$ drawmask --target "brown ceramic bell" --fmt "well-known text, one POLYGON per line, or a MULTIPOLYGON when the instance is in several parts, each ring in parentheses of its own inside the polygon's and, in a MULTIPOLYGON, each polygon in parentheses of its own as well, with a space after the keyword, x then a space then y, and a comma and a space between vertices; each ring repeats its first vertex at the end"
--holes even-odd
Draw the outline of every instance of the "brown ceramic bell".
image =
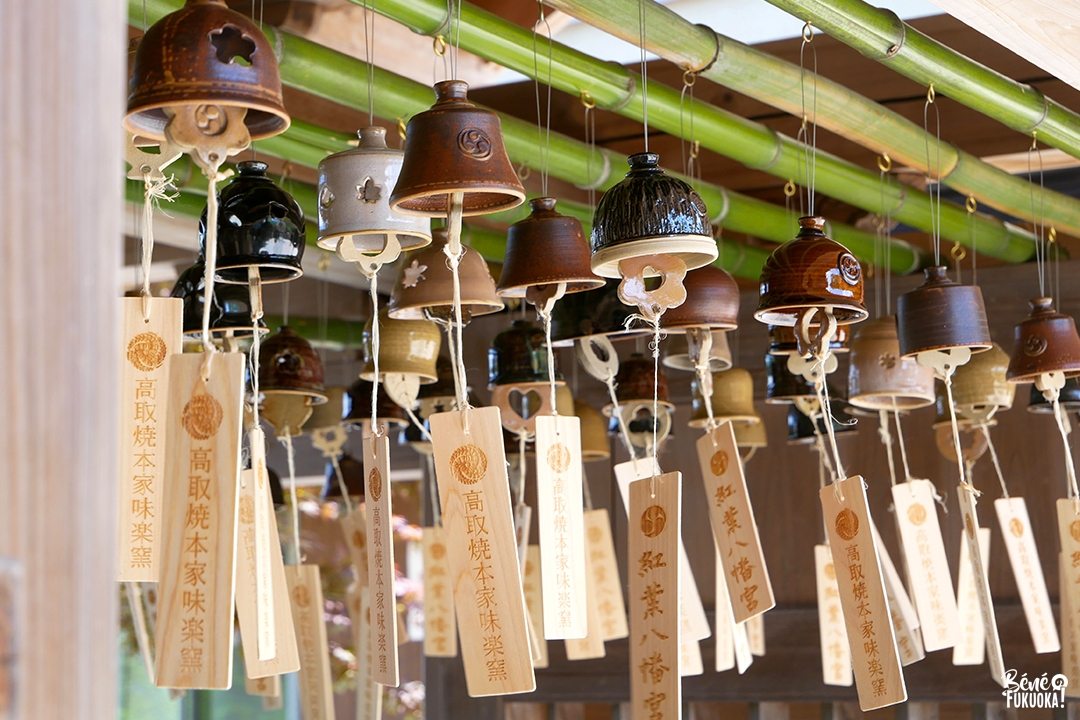
POLYGON ((733 330, 737 328, 740 297, 738 285, 733 277, 726 271, 713 265, 708 265, 688 272, 683 281, 687 294, 687 299, 679 306, 667 309, 661 317, 661 327, 673 329, 678 328, 709 328, 715 330, 733 330))
MULTIPOLYGON (((391 318, 384 307, 379 314, 380 351, 379 356, 379 371, 381 378, 390 373, 419 376, 421 384, 435 383, 437 378, 436 364, 441 344, 441 332, 435 323, 425 320, 400 320, 391 318)), ((369 319, 363 330, 363 349, 365 362, 359 376, 362 380, 374 381, 374 367, 371 343, 371 323, 369 319)))
POLYGON ((902 355, 909 356, 928 351, 965 347, 974 353, 990 349, 991 342, 981 290, 976 286, 964 286, 949 280, 944 266, 925 268, 926 281, 919 287, 898 297, 897 315, 899 346, 902 355))
POLYGON ((1014 383, 1034 382, 1042 373, 1061 372, 1067 377, 1080 376, 1080 340, 1073 318, 1054 311, 1051 298, 1045 297, 1031 300, 1032 313, 1015 328, 1016 341, 1008 370, 1008 381, 1014 383))
MULTIPOLYGON (((712 403, 713 417, 718 421, 730 420, 752 423, 760 419, 754 407, 753 398, 753 384, 751 374, 743 368, 733 367, 731 369, 713 374, 713 386, 712 403)), ((700 388, 699 383, 696 379, 692 381, 693 407, 692 415, 688 425, 692 428, 704 428, 708 421, 708 414, 700 388)))
POLYGON ((766 447, 768 443, 766 429, 766 425, 759 416, 757 422, 733 421, 732 425, 735 435, 737 448, 756 449, 766 447))
MULTIPOLYGON (((448 243, 446 229, 436 229, 432 231, 433 241, 430 245, 407 254, 402 259, 397 279, 392 289, 388 309, 390 317, 396 319, 427 319, 450 320, 452 315, 453 280, 443 248, 448 243)), ((486 262, 476 250, 465 247, 459 268, 462 320, 466 322, 473 317, 503 310, 504 304, 498 294, 486 262)))
MULTIPOLYGON (((547 353, 544 330, 527 320, 515 320, 510 327, 496 335, 488 352, 488 374, 489 388, 500 385, 518 385, 534 383, 548 384, 549 378, 547 353)), ((560 376, 556 374, 557 380, 561 380, 560 376)))
POLYGON ((412 117, 407 126, 402 168, 390 199, 391 208, 397 212, 435 217, 447 217, 451 193, 464 192, 463 216, 483 215, 516 207, 525 199, 525 192, 505 150, 499 117, 492 111, 479 108, 467 100, 468 84, 458 79, 435 84, 436 103, 428 110, 412 117))
POLYGON ((331 462, 326 464, 324 488, 319 498, 323 501, 342 498, 341 486, 343 482, 346 491, 354 502, 362 502, 365 496, 365 477, 363 463, 346 452, 338 461, 338 466, 341 472, 341 483, 331 462))
POLYGON ((760 298, 755 318, 761 322, 772 325, 794 326, 803 311, 813 308, 829 309, 839 325, 860 322, 869 315, 863 303, 864 283, 860 262, 844 246, 827 237, 824 232, 825 219, 818 217, 804 217, 799 220, 800 230, 796 238, 782 245, 771 253, 764 266, 760 278, 760 298))
MULTIPOLYGON (((343 422, 348 426, 359 427, 371 419, 371 395, 374 383, 359 378, 347 391, 348 403, 349 407, 343 422)), ((409 424, 409 420, 404 410, 391 400, 380 385, 378 392, 378 401, 377 410, 379 422, 392 426, 402 427, 409 424)))
MULTIPOLYGON (((769 355, 789 355, 798 353, 798 346, 794 328, 789 326, 769 325, 768 329, 770 341, 769 355)), ((849 341, 850 335, 848 326, 838 326, 829 346, 831 353, 840 354, 850 352, 850 346, 849 341)))
POLYGON ((565 297, 556 304, 552 314, 552 344, 556 347, 571 346, 576 339, 602 335, 613 341, 646 335, 650 332, 648 328, 637 326, 627 329, 626 322, 634 310, 619 300, 618 292, 619 282, 611 279, 603 287, 565 297))
POLYGON ((131 133, 158 140, 164 139, 164 129, 169 120, 167 110, 192 105, 201 130, 206 134, 221 133, 227 115, 222 108, 246 108, 243 120, 252 141, 283 133, 290 121, 283 104, 280 76, 274 50, 255 22, 238 12, 229 9, 222 0, 188 0, 183 8, 167 15, 148 29, 136 49, 124 126, 131 133))
MULTIPOLYGON (((672 333, 663 345, 664 354, 661 361, 664 366, 675 370, 695 372, 694 362, 690 359, 688 343, 685 333, 672 333)), ((712 346, 710 351, 709 368, 711 372, 718 372, 732 368, 733 362, 727 332, 714 329, 711 334, 712 338, 712 346)))
POLYGON ((298 335, 286 325, 262 343, 259 356, 259 379, 260 391, 265 394, 275 393, 300 395, 310 398, 312 405, 327 402, 324 385, 324 369, 318 354, 308 341, 298 335))
POLYGON ((895 316, 889 316, 861 326, 852 340, 848 382, 850 403, 856 407, 874 410, 908 410, 934 404, 934 374, 932 369, 921 365, 913 358, 900 355, 895 316))
POLYGON ((314 407, 310 416, 301 428, 303 432, 308 433, 315 430, 330 428, 341 424, 344 417, 344 405, 347 389, 342 386, 326 386, 325 391, 328 401, 314 407))
POLYGON ((559 213, 555 210, 556 202, 554 198, 545 197, 529 200, 531 212, 527 218, 511 225, 508 231, 505 256, 498 286, 498 294, 503 297, 523 297, 528 288, 566 283, 566 293, 575 293, 604 286, 604 280, 591 271, 589 247, 579 220, 559 213))
POLYGON ((952 387, 953 399, 958 412, 966 418, 976 419, 989 413, 1011 409, 1017 388, 1007 380, 1008 356, 998 344, 993 343, 991 349, 972 356, 969 362, 957 368, 952 379, 952 387))
MULTIPOLYGON (((1080 379, 1074 377, 1066 379, 1064 387, 1060 389, 1058 401, 1059 407, 1066 412, 1075 412, 1080 411, 1080 379)), ((1053 413, 1053 403, 1047 400, 1043 393, 1033 384, 1030 389, 1028 412, 1040 414, 1053 413)))
MULTIPOLYGON (((652 402, 654 395, 654 378, 656 382, 656 394, 660 405, 673 410, 675 406, 670 401, 669 387, 661 366, 659 374, 654 373, 654 359, 641 353, 632 353, 628 359, 622 361, 616 378, 616 397, 620 405, 635 402, 652 402)), ((610 414, 613 408, 609 404, 604 411, 610 414)))
POLYGON ((608 459, 610 455, 610 447, 607 436, 606 423, 600 412, 587 403, 581 400, 574 400, 573 413, 580 420, 580 433, 582 460, 588 462, 608 459))

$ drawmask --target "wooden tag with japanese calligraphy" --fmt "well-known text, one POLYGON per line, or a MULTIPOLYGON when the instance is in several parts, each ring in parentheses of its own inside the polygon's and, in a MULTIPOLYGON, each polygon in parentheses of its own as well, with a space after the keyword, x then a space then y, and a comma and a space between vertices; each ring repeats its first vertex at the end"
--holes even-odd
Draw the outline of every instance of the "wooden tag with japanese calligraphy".
POLYGON ((892 489, 897 523, 900 531, 902 551, 908 568, 912 594, 919 618, 923 645, 927 652, 955 646, 955 630, 958 624, 956 603, 949 566, 936 510, 933 486, 930 481, 920 479, 896 484, 892 489))
POLYGON ((889 612, 884 575, 872 527, 862 476, 853 476, 822 488, 819 493, 824 515, 852 659, 861 710, 866 711, 904 702, 907 696, 896 640, 889 612))
POLYGON ((355 581, 347 590, 347 602, 353 627, 353 635, 357 666, 356 677, 356 720, 382 720, 382 686, 374 682, 371 671, 372 665, 372 657, 370 639, 370 599, 364 584, 355 581))
POLYGON ((303 720, 335 720, 329 652, 324 614, 324 604, 319 565, 286 565, 285 570, 291 601, 291 607, 300 656, 299 683, 299 697, 303 720))
POLYGON ((474 697, 531 692, 535 684, 506 467, 499 408, 485 407, 458 412, 436 413, 429 418, 458 625, 468 693, 474 697))
MULTIPOLYGON (((685 635, 695 640, 701 640, 711 636, 711 629, 708 622, 693 573, 686 554, 681 536, 678 540, 678 553, 680 592, 681 603, 679 609, 680 614, 685 614, 688 622, 682 625, 685 635)), ((613 467, 625 510, 629 508, 629 487, 632 482, 640 479, 652 477, 652 460, 644 459, 617 464, 613 467)), ((660 470, 657 465, 656 471, 659 476, 660 470)))
POLYGON ((584 639, 588 633, 586 582, 587 577, 582 498, 582 469, 579 418, 555 415, 540 415, 535 418, 536 436, 536 483, 542 586, 544 597, 544 628, 546 639, 584 639))
MULTIPOLYGON (((1061 615, 1061 632, 1063 640, 1068 634, 1073 644, 1070 649, 1073 656, 1080 655, 1080 646, 1074 641, 1080 637, 1080 515, 1076 511, 1076 503, 1071 499, 1063 498, 1056 501, 1056 509, 1060 544, 1062 551, 1062 562, 1060 570, 1064 577, 1060 599, 1061 615)), ((1073 677, 1068 671, 1063 670, 1069 679, 1069 685, 1067 691, 1080 692, 1080 680, 1074 684, 1073 677)), ((1063 667, 1067 667, 1073 660, 1066 660, 1063 648, 1063 667)), ((1074 666, 1074 671, 1080 674, 1080 660, 1074 666)))
POLYGON ((962 485, 957 488, 960 511, 964 526, 964 540, 972 560, 970 565, 974 580, 984 629, 991 676, 997 683, 1005 687, 1004 675, 1005 671, 1000 641, 986 568, 989 564, 983 561, 981 545, 978 541, 977 531, 979 524, 974 493, 962 485))
POLYGON ((681 533, 681 473, 673 472, 636 481, 630 484, 628 495, 628 544, 631 686, 632 717, 656 720, 680 720, 681 710, 679 611, 681 589, 679 579, 678 544, 681 533))
MULTIPOLYGON (((277 606, 278 600, 272 585, 272 562, 282 564, 280 543, 273 514, 273 508, 265 457, 266 440, 262 428, 255 426, 248 432, 252 473, 247 480, 251 487, 245 487, 245 474, 241 475, 241 502, 240 511, 242 538, 246 548, 251 547, 253 561, 251 567, 254 577, 257 643, 258 660, 265 661, 274 659, 278 653, 276 646, 276 617, 291 618, 291 612, 286 612, 284 604, 278 613, 277 606), (253 509, 250 515, 244 514, 245 507, 253 509), (245 516, 250 522, 243 523, 245 516), (244 498, 250 498, 246 505, 244 498), (244 534, 251 530, 251 535, 244 534)), ((280 591, 287 600, 287 587, 282 573, 280 591)))
POLYGON ((679 673, 680 677, 686 677, 702 675, 704 671, 703 662, 699 641, 686 639, 680 642, 680 650, 679 673))
MULTIPOLYGON (((986 638, 979 602, 978 591, 972 571, 970 553, 965 540, 961 538, 957 596, 958 600, 958 619, 957 640, 953 650, 952 662, 954 666, 981 665, 985 660, 986 638)), ((991 533, 989 528, 979 528, 977 532, 982 558, 984 575, 988 572, 991 533)))
POLYGON ((611 530, 609 515, 607 509, 595 509, 584 512, 584 518, 590 577, 595 581, 592 592, 596 593, 601 636, 604 641, 627 637, 629 632, 622 588, 611 530))
POLYGON ((384 434, 363 439, 363 450, 366 498, 366 524, 369 534, 368 585, 370 589, 372 606, 371 629, 371 642, 373 658, 373 677, 378 684, 396 687, 399 683, 398 668, 398 629, 396 596, 394 588, 395 578, 394 544, 389 463, 389 436, 384 434))
POLYGON ((753 655, 751 651, 747 629, 747 623, 735 623, 728 594, 728 587, 723 578, 723 562, 719 550, 714 544, 716 568, 715 603, 716 631, 716 657, 715 668, 719 673, 737 667, 739 674, 744 674, 753 662, 753 655))
POLYGON ((527 549, 529 542, 531 529, 532 509, 529 505, 521 504, 514 508, 514 527, 517 546, 517 550, 519 566, 519 572, 523 572, 527 549))
POLYGON ((994 506, 999 522, 1010 562, 1036 652, 1040 654, 1060 651, 1061 646, 1035 541, 1025 501, 1021 496, 995 499, 994 506))
POLYGON ((881 538, 875 524, 871 522, 872 528, 885 581, 886 597, 895 638, 902 666, 909 665, 926 658, 919 632, 919 621, 917 612, 910 599, 888 551, 881 538))
POLYGON ((428 657, 455 657, 457 653, 457 633, 449 567, 447 560, 447 551, 442 528, 437 526, 424 528, 422 538, 424 566, 424 655, 428 657))
POLYGON ((280 676, 265 676, 267 677, 251 678, 249 677, 245 679, 245 690, 248 695, 264 697, 278 697, 282 695, 282 688, 280 676))
POLYGON ((1071 562, 1069 556, 1063 552, 1058 554, 1059 564, 1059 589, 1061 624, 1061 649, 1062 671, 1068 681, 1064 692, 1067 697, 1075 697, 1080 696, 1080 634, 1074 620, 1075 612, 1071 606, 1068 586, 1072 572, 1070 566, 1071 562))
POLYGON ((275 530, 272 545, 267 548, 268 556, 270 588, 276 652, 274 657, 265 660, 260 658, 257 651, 257 603, 258 591, 255 566, 256 546, 255 516, 257 504, 262 504, 272 518, 272 500, 268 483, 259 490, 255 477, 255 469, 241 471, 241 480, 236 569, 236 611, 239 622, 247 679, 258 679, 293 672, 299 669, 299 659, 281 547, 275 530))
POLYGON ((356 581, 363 586, 367 586, 369 573, 368 560, 367 526, 365 521, 366 507, 366 502, 364 507, 354 507, 353 511, 338 520, 340 524, 353 567, 356 581))
POLYGON ((544 638, 543 617, 543 600, 540 585, 540 549, 538 545, 529 545, 526 550, 526 554, 523 572, 523 591, 529 625, 531 645, 533 649, 532 655, 534 668, 540 669, 548 667, 548 654, 547 643, 544 638))
POLYGON ((149 322, 143 319, 143 298, 122 298, 122 361, 120 377, 120 471, 118 493, 117 580, 158 582, 164 471, 166 460, 165 424, 168 413, 170 359, 182 350, 182 323, 183 301, 178 298, 148 298, 149 322))
POLYGON ((744 623, 747 631, 748 639, 752 654, 759 657, 763 657, 766 653, 764 626, 764 614, 760 614, 751 618, 744 623))
POLYGON ((240 354, 215 354, 208 383, 201 378, 204 354, 173 355, 170 364, 163 500, 161 573, 159 581, 155 668, 157 686, 175 688, 226 689, 232 686, 232 653, 237 505, 239 485, 244 356, 240 354))
POLYGON ((819 543, 814 549, 816 570, 816 582, 823 681, 826 685, 850 687, 853 682, 850 648, 840 600, 837 574, 830 547, 819 543))
POLYGON ((598 605, 600 601, 597 591, 596 572, 591 560, 587 555, 586 560, 586 601, 587 633, 586 637, 578 639, 566 639, 565 644, 565 649, 568 660, 577 660, 592 659, 604 657, 606 653, 602 631, 598 605))
POLYGON ((724 573, 736 622, 743 622, 774 607, 775 601, 760 543, 759 535, 745 480, 741 458, 737 448, 732 424, 727 422, 700 438, 696 445, 706 496, 708 500, 712 530, 724 564, 724 573))

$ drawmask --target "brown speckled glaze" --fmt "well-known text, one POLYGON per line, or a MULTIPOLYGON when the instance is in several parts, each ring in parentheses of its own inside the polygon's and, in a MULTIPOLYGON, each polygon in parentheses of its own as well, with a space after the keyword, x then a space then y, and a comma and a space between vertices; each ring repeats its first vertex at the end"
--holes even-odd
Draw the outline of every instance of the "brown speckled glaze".
POLYGON ((313 404, 327 401, 324 384, 324 369, 318 354, 308 341, 298 335, 289 327, 285 326, 261 344, 259 356, 259 377, 260 391, 266 393, 287 393, 311 396, 313 404))
POLYGON ((561 283, 567 283, 566 293, 575 293, 604 286, 604 280, 591 271, 589 246, 580 221, 556 211, 556 199, 546 197, 529 200, 531 212, 528 217, 511 225, 508 231, 505 257, 498 287, 499 295, 506 297, 522 297, 529 287, 561 283))
POLYGON ((1062 372, 1069 377, 1080 375, 1080 340, 1073 318, 1054 311, 1051 298, 1044 297, 1031 300, 1032 312, 1015 328, 1015 344, 1008 370, 1008 380, 1013 383, 1032 382, 1043 373, 1062 372))
POLYGON ((684 328, 699 327, 717 330, 733 330, 737 328, 740 297, 737 282, 728 272, 713 265, 709 265, 687 272, 683 283, 688 297, 680 306, 667 309, 661 319, 661 326, 667 328, 684 328))
MULTIPOLYGON (((388 306, 389 317, 413 320, 429 318, 448 319, 452 316, 453 278, 444 249, 448 242, 446 229, 432 230, 433 243, 404 255, 400 262, 398 276, 392 289, 388 306)), ((496 292, 495 282, 485 261, 476 250, 466 247, 458 269, 461 297, 462 320, 467 323, 472 317, 501 311, 505 305, 496 292)))
POLYGON ((654 372, 654 359, 639 353, 634 353, 621 362, 619 371, 616 377, 616 396, 620 403, 626 403, 636 401, 652 401, 654 393, 654 376, 657 381, 657 399, 671 408, 668 383, 661 366, 658 376, 654 372))
POLYGON ((912 355, 926 351, 969 346, 975 352, 990 349, 991 342, 981 290, 975 286, 964 286, 950 280, 943 265, 924 269, 926 280, 923 285, 899 297, 897 304, 898 337, 901 355, 912 355))

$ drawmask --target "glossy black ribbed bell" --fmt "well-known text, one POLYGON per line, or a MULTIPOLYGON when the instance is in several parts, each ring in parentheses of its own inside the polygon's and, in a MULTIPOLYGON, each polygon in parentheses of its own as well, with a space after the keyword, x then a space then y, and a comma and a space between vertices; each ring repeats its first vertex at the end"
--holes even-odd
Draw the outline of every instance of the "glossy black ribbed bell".
MULTIPOLYGON (((219 338, 229 335, 239 338, 251 337, 253 325, 251 315, 250 294, 247 288, 236 285, 215 284, 210 317, 210 328, 212 336, 219 338)), ((170 297, 183 299, 182 325, 184 336, 195 337, 201 334, 205 291, 205 266, 201 257, 197 263, 181 273, 173 287, 170 297)), ((263 334, 267 331, 265 323, 260 318, 257 324, 263 334)))

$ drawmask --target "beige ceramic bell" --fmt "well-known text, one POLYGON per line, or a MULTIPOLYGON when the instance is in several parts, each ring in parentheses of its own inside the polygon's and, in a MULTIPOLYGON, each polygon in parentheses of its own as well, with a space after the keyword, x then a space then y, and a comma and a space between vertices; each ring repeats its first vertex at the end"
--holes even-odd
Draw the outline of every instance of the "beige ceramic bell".
POLYGON ((744 449, 755 449, 767 447, 767 440, 766 425, 759 417, 758 422, 740 421, 733 421, 732 424, 735 435, 737 447, 744 449))
POLYGON ((302 427, 303 432, 309 432, 341 425, 344 418, 344 403, 347 390, 344 386, 326 386, 325 392, 328 399, 326 403, 313 406, 312 413, 302 427))
POLYGON ((586 462, 601 460, 607 460, 610 456, 610 447, 607 436, 606 422, 600 412, 587 403, 581 400, 573 400, 573 413, 580 420, 580 432, 582 460, 586 462))
POLYGON ((861 326, 852 341, 849 371, 849 402, 856 407, 874 410, 908 410, 931 405, 935 401, 933 369, 919 365, 915 358, 900 356, 895 316, 889 316, 861 326))
POLYGON ((957 368, 952 381, 952 392, 957 412, 965 418, 974 420, 991 415, 996 411, 1010 410, 1015 396, 1015 385, 1007 381, 1006 375, 1009 364, 1009 356, 998 344, 993 343, 991 348, 984 352, 973 354, 969 362, 957 368))
MULTIPOLYGON (((684 333, 672 333, 663 344, 664 355, 662 359, 663 365, 671 369, 692 372, 696 370, 690 358, 687 338, 684 333)), ((733 362, 727 332, 718 330, 712 331, 712 346, 710 353, 709 368, 711 372, 718 372, 732 368, 733 362)))
MULTIPOLYGON (((391 318, 385 308, 380 312, 379 325, 379 372, 384 378, 386 374, 401 374, 418 376, 422 384, 431 384, 437 381, 437 362, 441 341, 440 328, 433 322, 425 320, 400 320, 391 318)), ((365 363, 359 375, 362 380, 374 381, 374 366, 371 345, 371 324, 370 319, 363 330, 363 346, 365 363)))
MULTIPOLYGON (((760 422, 760 417, 755 410, 753 402, 753 384, 751 374, 746 369, 734 367, 727 370, 713 374, 712 410, 714 419, 718 421, 730 420, 751 423, 760 422)), ((688 425, 692 428, 704 428, 708 421, 708 412, 701 394, 697 379, 692 381, 693 411, 688 425)))

